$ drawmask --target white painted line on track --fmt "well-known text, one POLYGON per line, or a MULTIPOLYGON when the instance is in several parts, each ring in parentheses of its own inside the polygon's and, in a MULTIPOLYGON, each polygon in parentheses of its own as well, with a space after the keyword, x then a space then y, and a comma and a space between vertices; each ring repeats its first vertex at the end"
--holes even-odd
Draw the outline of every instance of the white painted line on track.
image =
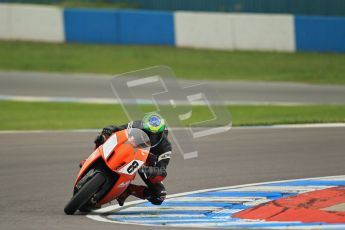
MULTIPOLYGON (((0 101, 7 101, 30 102, 49 102, 62 103, 60 102, 69 103, 96 104, 118 104, 122 103, 129 104, 154 105, 155 103, 150 99, 141 98, 135 99, 123 99, 120 101, 115 98, 106 98, 84 97, 63 97, 55 96, 57 97, 41 96, 28 96, 6 95, 0 95, 0 101)), ((253 105, 251 106, 260 105, 265 105, 288 106, 295 106, 314 105, 318 105, 321 103, 305 103, 295 102, 273 101, 258 101, 236 100, 226 100, 222 101, 211 101, 212 104, 227 105, 253 105)), ((190 102, 187 100, 183 101, 176 101, 176 104, 183 105, 204 105, 204 103, 196 101, 190 102)), ((171 105, 170 101, 160 101, 159 104, 166 105, 171 105)))
POLYGON ((258 126, 247 126, 237 127, 237 129, 261 129, 259 128, 266 129, 279 129, 298 128, 330 128, 345 127, 345 123, 310 123, 308 124, 282 124, 276 125, 258 126))
MULTIPOLYGON (((163 217, 172 218, 172 217, 176 218, 181 217, 204 217, 204 215, 200 214, 162 214, 159 216, 163 217)), ((149 218, 155 216, 152 214, 142 214, 138 215, 130 215, 131 218, 149 218)), ((122 215, 109 215, 110 217, 113 216, 119 218, 128 218, 128 215, 124 215, 126 214, 122 215)))
POLYGON ((98 104, 119 104, 120 102, 114 98, 88 98, 68 97, 58 97, 38 96, 22 96, 4 95, 0 95, 0 101, 7 101, 28 102, 53 102, 60 103, 58 102, 75 103, 79 103, 98 104))
POLYGON ((86 133, 99 132, 102 130, 100 129, 73 129, 69 130, 4 130, 0 131, 0 134, 27 134, 44 133, 86 133))
MULTIPOLYGON (((171 211, 175 210, 179 210, 183 209, 185 211, 216 211, 220 209, 216 207, 212 207, 196 206, 191 207, 179 206, 175 206, 173 207, 168 207, 165 209, 171 211)), ((132 211, 155 211, 156 209, 156 207, 131 207, 125 210, 132 211)))
POLYGON ((171 198, 170 201, 189 202, 205 202, 207 201, 222 202, 240 203, 247 202, 252 202, 258 200, 258 198, 254 197, 187 197, 189 198, 183 197, 180 197, 176 198, 171 198))
MULTIPOLYGON (((307 188, 304 186, 266 186, 262 185, 264 186, 244 187, 246 188, 231 189, 232 192, 233 191, 239 191, 243 192, 248 191, 254 191, 252 190, 266 192, 270 191, 273 192, 279 191, 292 192, 292 193, 295 192, 301 193, 302 192, 308 192, 320 189, 321 188, 327 188, 327 186, 308 186, 308 188, 307 188)), ((224 190, 225 192, 230 190, 224 190)))

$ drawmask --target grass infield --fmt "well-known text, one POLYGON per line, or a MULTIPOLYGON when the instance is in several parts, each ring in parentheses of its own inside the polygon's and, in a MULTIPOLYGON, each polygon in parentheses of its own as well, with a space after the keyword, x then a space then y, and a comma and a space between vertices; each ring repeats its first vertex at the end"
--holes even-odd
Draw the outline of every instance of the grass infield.
MULTIPOLYGON (((85 129, 94 128, 99 129, 110 124, 122 124, 128 121, 120 105, 87 104, 71 103, 31 102, 22 102, 0 101, 0 130, 48 130, 71 129, 85 129)), ((345 106, 332 106, 334 105, 316 106, 245 106, 237 105, 235 106, 228 106, 234 126, 253 125, 290 124, 313 123, 338 122, 345 122, 345 106)), ((191 123, 205 119, 210 119, 210 114, 206 107, 198 106, 194 106, 192 112, 198 116, 193 116, 186 123, 191 123)), ((148 111, 150 107, 146 105, 143 109, 148 111)))
POLYGON ((16 42, 0 41, 0 70, 40 71, 61 72, 75 72, 94 73, 117 74, 157 65, 166 65, 172 67, 178 77, 187 79, 232 80, 259 81, 294 82, 324 84, 345 84, 345 54, 317 53, 288 53, 266 52, 253 52, 202 50, 156 46, 128 46, 77 44, 58 44, 23 42, 16 42))

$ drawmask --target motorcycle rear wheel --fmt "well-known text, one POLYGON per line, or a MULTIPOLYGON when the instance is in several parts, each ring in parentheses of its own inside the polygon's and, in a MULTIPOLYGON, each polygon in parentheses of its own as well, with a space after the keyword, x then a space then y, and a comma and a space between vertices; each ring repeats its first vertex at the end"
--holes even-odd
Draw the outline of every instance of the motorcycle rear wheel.
POLYGON ((100 173, 96 173, 80 190, 76 193, 66 205, 64 209, 64 212, 68 215, 72 215, 81 207, 89 201, 91 197, 95 194, 106 180, 104 176, 100 173))

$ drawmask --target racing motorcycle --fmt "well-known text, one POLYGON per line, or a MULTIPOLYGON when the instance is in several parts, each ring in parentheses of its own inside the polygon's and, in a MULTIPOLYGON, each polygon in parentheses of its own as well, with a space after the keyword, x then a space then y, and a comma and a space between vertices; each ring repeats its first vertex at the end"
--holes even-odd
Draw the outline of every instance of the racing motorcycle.
POLYGON ((145 163, 148 157, 151 144, 149 138, 145 132, 139 129, 133 128, 129 128, 115 133, 102 145, 97 148, 86 160, 82 166, 77 176, 74 186, 73 196, 69 202, 65 205, 64 212, 68 215, 72 215, 78 210, 85 212, 90 211, 119 197, 134 179, 138 171, 145 163))

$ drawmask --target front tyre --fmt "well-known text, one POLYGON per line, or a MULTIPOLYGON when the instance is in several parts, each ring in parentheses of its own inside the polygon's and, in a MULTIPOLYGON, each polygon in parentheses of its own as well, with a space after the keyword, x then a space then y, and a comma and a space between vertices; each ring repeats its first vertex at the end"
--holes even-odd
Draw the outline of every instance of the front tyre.
POLYGON ((64 212, 68 215, 72 215, 81 207, 89 201, 91 197, 95 194, 104 183, 106 180, 104 176, 100 173, 96 173, 79 191, 75 194, 67 204, 64 209, 64 212))

